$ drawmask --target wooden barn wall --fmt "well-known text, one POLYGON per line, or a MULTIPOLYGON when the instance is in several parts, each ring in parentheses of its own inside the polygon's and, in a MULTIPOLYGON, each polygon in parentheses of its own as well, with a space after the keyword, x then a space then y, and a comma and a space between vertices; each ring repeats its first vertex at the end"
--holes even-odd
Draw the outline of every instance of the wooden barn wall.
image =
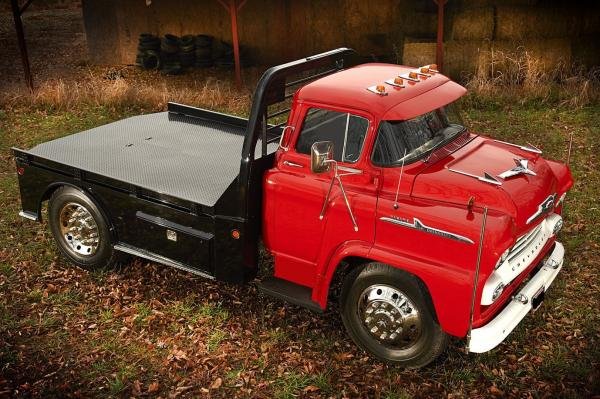
MULTIPOLYGON (((391 55, 402 43, 399 35, 399 25, 393 20, 403 0, 379 0, 374 2, 361 0, 285 0, 281 1, 267 0, 249 0, 239 13, 239 29, 240 43, 249 49, 253 59, 262 64, 271 64, 342 46, 352 47, 364 54, 391 55)), ((90 54, 95 63, 134 63, 138 34, 145 32, 161 35, 171 33, 176 35, 193 34, 209 34, 226 41, 231 41, 231 29, 229 13, 215 0, 180 0, 176 1, 154 0, 148 6, 144 0, 83 0, 83 10, 90 54)))
MULTIPOLYGON (((436 6, 432 0, 248 0, 239 13, 239 32, 241 45, 249 49, 251 60, 260 65, 271 65, 342 46, 352 47, 364 56, 374 55, 383 60, 418 65, 433 62, 435 57, 435 37, 437 25, 436 6)), ((600 1, 582 1, 576 6, 565 0, 448 0, 445 23, 445 70, 455 77, 474 72, 492 50, 523 49, 539 56, 549 66, 556 62, 579 62, 587 66, 600 65, 600 1)), ((229 13, 215 0, 83 0, 83 12, 90 55, 93 62, 104 64, 131 64, 135 60, 137 40, 140 33, 147 32, 159 35, 209 34, 226 41, 232 41, 229 13)))

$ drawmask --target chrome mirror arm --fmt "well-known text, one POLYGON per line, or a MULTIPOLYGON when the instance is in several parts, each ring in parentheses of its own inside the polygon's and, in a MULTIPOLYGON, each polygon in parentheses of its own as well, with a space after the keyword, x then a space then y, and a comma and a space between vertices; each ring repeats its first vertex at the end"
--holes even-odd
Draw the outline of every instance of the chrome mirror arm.
POLYGON ((363 173, 361 172, 351 173, 347 173, 343 175, 339 175, 337 161, 333 160, 328 160, 324 162, 333 164, 334 171, 334 175, 331 180, 329 188, 323 204, 319 219, 322 220, 324 216, 329 199, 335 180, 337 180, 339 184, 343 197, 355 230, 358 231, 358 226, 354 215, 349 203, 349 201, 342 182, 341 176, 363 173))

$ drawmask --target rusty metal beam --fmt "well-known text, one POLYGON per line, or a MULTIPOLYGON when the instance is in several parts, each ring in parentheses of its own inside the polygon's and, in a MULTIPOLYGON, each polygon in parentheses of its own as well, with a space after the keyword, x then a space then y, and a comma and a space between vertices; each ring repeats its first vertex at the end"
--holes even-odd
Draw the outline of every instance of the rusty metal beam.
POLYGON ((237 0, 229 0, 227 3, 223 0, 218 0, 219 3, 227 10, 230 15, 231 20, 232 40, 234 55, 235 70, 236 82, 238 88, 241 88, 242 83, 241 74, 241 66, 239 45, 238 22, 238 11, 246 4, 247 0, 243 0, 238 4, 237 0))
POLYGON ((443 48, 444 21, 444 7, 448 0, 434 0, 438 7, 437 16, 438 21, 437 28, 436 51, 436 63, 439 71, 442 72, 443 70, 443 57, 444 53, 443 48))
POLYGON ((27 1, 23 7, 19 7, 18 0, 11 0, 11 4, 16 33, 22 61, 25 80, 28 87, 32 92, 34 88, 33 85, 33 81, 31 73, 27 49, 25 40, 24 33, 21 16, 24 11, 28 7, 32 0, 27 1))

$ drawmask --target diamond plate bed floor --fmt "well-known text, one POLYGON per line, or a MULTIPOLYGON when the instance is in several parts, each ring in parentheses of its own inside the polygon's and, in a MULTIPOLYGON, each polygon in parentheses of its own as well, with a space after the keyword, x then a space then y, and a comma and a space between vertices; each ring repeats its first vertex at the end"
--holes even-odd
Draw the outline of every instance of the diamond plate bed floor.
MULTIPOLYGON (((210 120, 162 112, 153 114, 132 117, 38 145, 27 152, 34 155, 87 171, 136 185, 143 188, 212 207, 238 175, 245 132, 244 128, 210 120)), ((269 153, 276 149, 269 144, 269 153)))

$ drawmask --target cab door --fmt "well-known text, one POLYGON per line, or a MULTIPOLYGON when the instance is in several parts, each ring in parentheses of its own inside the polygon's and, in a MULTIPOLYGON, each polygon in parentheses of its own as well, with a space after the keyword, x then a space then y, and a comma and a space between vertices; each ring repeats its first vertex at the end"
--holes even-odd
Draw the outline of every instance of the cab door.
POLYGON ((374 238, 377 175, 373 168, 369 169, 366 155, 373 127, 372 118, 366 113, 349 109, 332 108, 316 104, 303 104, 294 125, 294 135, 287 150, 280 149, 276 159, 276 167, 268 172, 265 179, 264 224, 264 236, 266 245, 275 256, 275 277, 313 288, 317 276, 335 250, 343 243, 350 240, 372 242, 374 238), (333 177, 333 170, 318 175, 310 171, 310 153, 312 144, 319 141, 332 141, 334 158, 338 163, 338 168, 348 199, 349 205, 358 227, 356 231, 337 180, 333 186, 321 219, 323 207, 333 177))

